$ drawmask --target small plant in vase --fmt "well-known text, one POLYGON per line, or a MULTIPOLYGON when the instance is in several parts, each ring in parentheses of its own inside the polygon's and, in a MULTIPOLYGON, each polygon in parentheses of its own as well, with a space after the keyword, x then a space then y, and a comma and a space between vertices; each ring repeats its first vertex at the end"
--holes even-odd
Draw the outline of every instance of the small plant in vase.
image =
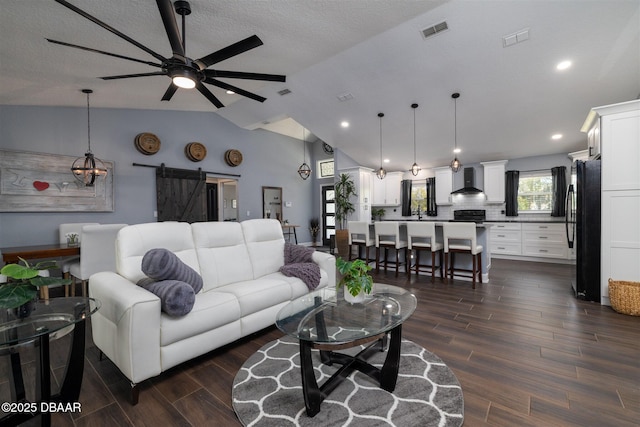
POLYGON ((16 264, 7 264, 0 270, 0 274, 7 276, 8 282, 4 284, 0 285, 0 308, 16 308, 32 301, 37 297, 40 286, 61 285, 70 285, 72 280, 53 277, 43 277, 39 276, 40 270, 45 270, 57 267, 55 261, 46 261, 38 263, 32 266, 25 260, 20 258, 24 265, 16 264))
POLYGON ((385 215, 385 210, 382 208, 374 208, 371 210, 371 214, 374 221, 376 220, 381 221, 383 216, 385 215))
POLYGON ((317 237, 320 229, 320 225, 319 220, 318 218, 312 218, 310 221, 309 232, 310 230, 312 241, 312 246, 316 246, 317 237))
POLYGON ((364 301, 365 295, 371 293, 373 285, 373 279, 368 272, 373 268, 360 259, 352 261, 346 261, 340 257, 336 261, 336 266, 338 271, 342 276, 337 286, 339 288, 344 286, 344 298, 349 302, 360 302, 364 301))

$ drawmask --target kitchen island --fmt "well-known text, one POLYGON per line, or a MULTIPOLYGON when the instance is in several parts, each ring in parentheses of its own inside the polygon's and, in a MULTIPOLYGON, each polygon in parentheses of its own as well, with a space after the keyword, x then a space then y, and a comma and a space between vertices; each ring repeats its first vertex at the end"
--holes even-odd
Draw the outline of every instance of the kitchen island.
MULTIPOLYGON (((476 229, 477 243, 483 247, 481 261, 482 283, 489 283, 489 271, 491 267, 491 242, 489 230, 492 225, 485 223, 476 223, 476 229)), ((455 269, 462 269, 471 270, 472 264, 471 256, 467 254, 456 254, 455 261, 455 269)), ((420 222, 433 222, 436 226, 436 240, 443 243, 443 235, 442 231, 443 221, 432 221, 420 220, 420 222)), ((406 240, 406 223, 419 220, 384 220, 387 221, 397 221, 400 225, 400 231, 402 240, 406 240)), ((372 236, 376 235, 373 222, 370 226, 370 232, 372 236)), ((457 278, 467 279, 461 276, 457 278)), ((471 281, 470 276, 468 280, 471 281)))

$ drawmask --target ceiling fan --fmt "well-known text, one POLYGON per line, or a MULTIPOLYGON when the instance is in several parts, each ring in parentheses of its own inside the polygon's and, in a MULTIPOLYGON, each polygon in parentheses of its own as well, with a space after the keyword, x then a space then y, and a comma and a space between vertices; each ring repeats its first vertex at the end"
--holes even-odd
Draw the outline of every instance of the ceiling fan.
POLYGON ((153 72, 99 77, 105 80, 110 80, 154 76, 170 76, 172 82, 162 97, 162 101, 169 101, 179 88, 195 88, 219 109, 225 106, 203 83, 209 84, 224 89, 232 91, 243 96, 263 103, 266 98, 221 81, 216 78, 226 78, 286 82, 286 76, 282 75, 255 73, 209 69, 210 66, 257 47, 263 44, 258 36, 254 35, 198 59, 194 60, 186 56, 185 25, 185 16, 192 12, 188 1, 175 1, 172 8, 171 0, 156 0, 157 4, 172 50, 173 54, 170 58, 166 58, 84 11, 64 0, 55 0, 56 2, 79 14, 155 57, 160 63, 151 62, 91 48, 49 39, 47 41, 60 45, 67 46, 149 65, 161 69, 153 72), (182 15, 182 37, 180 34, 173 8, 177 14, 182 15))

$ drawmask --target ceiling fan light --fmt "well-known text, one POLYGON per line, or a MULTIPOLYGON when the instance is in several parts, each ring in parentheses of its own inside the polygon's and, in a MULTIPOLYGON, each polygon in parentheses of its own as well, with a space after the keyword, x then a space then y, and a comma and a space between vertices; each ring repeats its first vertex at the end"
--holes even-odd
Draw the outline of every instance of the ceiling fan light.
POLYGON ((190 89, 194 88, 196 84, 194 80, 193 81, 190 77, 180 76, 174 76, 172 79, 174 85, 178 86, 178 87, 186 89, 190 89))

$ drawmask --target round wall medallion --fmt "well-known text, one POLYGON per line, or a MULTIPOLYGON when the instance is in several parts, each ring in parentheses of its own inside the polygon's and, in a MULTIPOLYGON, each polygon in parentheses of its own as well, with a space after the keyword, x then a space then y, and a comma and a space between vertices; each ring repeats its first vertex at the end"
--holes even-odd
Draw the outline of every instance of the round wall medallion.
POLYGON ((202 144, 198 142, 190 142, 185 147, 185 154, 188 159, 194 162, 202 161, 206 156, 207 152, 206 147, 202 144))
POLYGON ((238 150, 234 149, 230 149, 225 152, 225 160, 227 164, 233 167, 237 166, 241 164, 243 159, 242 153, 238 150))
POLYGON ((143 154, 148 155, 152 155, 158 152, 160 148, 161 144, 159 138, 155 135, 151 133, 140 133, 135 137, 134 144, 137 150, 143 154))

